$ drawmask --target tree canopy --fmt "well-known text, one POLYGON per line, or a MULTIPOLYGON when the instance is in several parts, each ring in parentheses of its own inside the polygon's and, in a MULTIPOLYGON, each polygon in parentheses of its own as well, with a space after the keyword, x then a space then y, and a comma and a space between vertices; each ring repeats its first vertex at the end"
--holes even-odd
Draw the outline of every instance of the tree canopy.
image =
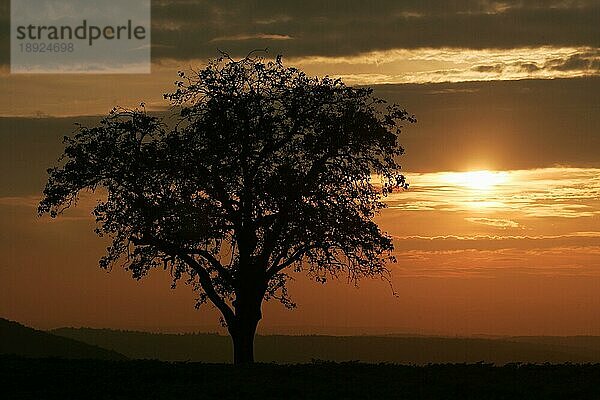
POLYGON ((294 306, 286 287, 292 273, 303 271, 320 282, 343 275, 353 282, 365 277, 388 277, 387 263, 393 260, 393 239, 379 229, 373 218, 385 205, 382 198, 395 189, 407 187, 397 159, 404 152, 398 141, 402 121, 416 121, 406 110, 374 97, 370 88, 351 88, 338 79, 310 77, 298 69, 284 66, 280 57, 271 62, 254 56, 237 61, 222 56, 198 71, 180 72, 175 91, 164 96, 173 104, 168 117, 150 114, 142 107, 134 110, 114 109, 95 127, 80 126, 72 136, 65 138, 65 151, 58 165, 51 170, 38 211, 55 217, 74 204, 83 190, 103 189, 107 196, 94 209, 98 234, 110 236, 111 244, 99 265, 106 269, 119 262, 138 280, 157 267, 171 270, 175 282, 182 278, 198 292, 198 306, 208 300, 218 308, 233 339, 235 362, 252 362, 252 340, 261 315, 262 300, 277 299, 289 308, 294 306))

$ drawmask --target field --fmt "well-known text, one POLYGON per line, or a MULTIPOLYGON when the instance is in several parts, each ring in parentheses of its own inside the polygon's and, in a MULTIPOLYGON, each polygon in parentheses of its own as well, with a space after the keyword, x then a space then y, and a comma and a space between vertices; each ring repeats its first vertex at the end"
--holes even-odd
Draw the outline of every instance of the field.
POLYGON ((600 365, 535 365, 513 364, 497 367, 487 364, 455 364, 416 366, 405 366, 389 364, 334 363, 323 362, 291 365, 260 364, 246 367, 236 367, 229 365, 176 362, 146 361, 69 360, 57 359, 29 359, 4 355, 0 359, 0 376, 3 398, 8 399, 196 399, 388 399, 600 399, 600 365))
POLYGON ((257 336, 256 343, 257 365, 236 367, 230 365, 231 345, 228 337, 211 334, 157 334, 99 329, 79 329, 65 328, 47 332, 33 329, 12 321, 0 319, 0 399, 85 399, 196 399, 515 399, 600 399, 599 337, 532 337, 495 339, 385 336, 257 336))

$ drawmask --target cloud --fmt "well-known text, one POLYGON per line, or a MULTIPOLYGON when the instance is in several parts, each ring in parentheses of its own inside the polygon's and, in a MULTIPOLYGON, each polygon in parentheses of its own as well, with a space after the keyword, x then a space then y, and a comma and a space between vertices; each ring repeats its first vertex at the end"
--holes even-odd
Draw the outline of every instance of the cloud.
POLYGON ((564 54, 555 58, 547 57, 543 59, 532 57, 523 57, 526 61, 520 60, 516 62, 507 61, 489 65, 477 65, 471 68, 474 71, 484 73, 492 73, 501 74, 506 73, 500 78, 509 79, 516 79, 526 77, 547 77, 556 76, 555 73, 569 73, 572 75, 597 75, 600 71, 600 49, 590 49, 576 49, 570 54, 564 54))
POLYGON ((230 36, 226 36, 218 37, 211 39, 211 42, 241 41, 256 39, 271 40, 289 40, 294 39, 290 36, 286 35, 273 34, 257 33, 255 34, 241 34, 230 36))
POLYGON ((432 236, 394 236, 395 246, 398 251, 447 251, 482 250, 491 251, 507 249, 516 249, 527 250, 540 249, 563 248, 600 247, 600 232, 575 232, 570 234, 556 235, 540 235, 536 236, 520 235, 482 235, 464 236, 454 235, 432 236))
MULTIPOLYGON (((223 0, 190 1, 176 0, 154 0, 152 12, 153 21, 152 34, 154 60, 167 59, 190 60, 215 56, 217 50, 215 44, 221 38, 230 38, 223 50, 235 56, 244 56, 252 49, 269 47, 272 53, 282 53, 289 57, 326 56, 350 56, 367 52, 397 49, 435 48, 506 49, 518 47, 564 46, 596 48, 600 46, 600 26, 597 21, 600 4, 596 1, 517 1, 464 0, 450 2, 410 0, 405 1, 385 0, 366 3, 358 0, 333 1, 307 0, 300 2, 284 2, 273 0, 249 1, 223 0)), ((0 25, 0 45, 1 63, 6 64, 8 60, 8 0, 1 0, 0 25)))
POLYGON ((395 49, 383 51, 374 51, 351 56, 314 56, 293 58, 288 61, 302 68, 319 73, 340 76, 348 83, 359 84, 456 82, 473 81, 537 79, 550 79, 599 75, 600 50, 589 47, 556 47, 544 46, 535 48, 526 47, 507 49, 432 48, 410 49, 395 49))
POLYGON ((332 56, 353 55, 375 50, 406 49, 426 47, 495 48, 549 46, 598 46, 600 33, 595 16, 600 8, 597 2, 569 2, 553 1, 544 3, 513 1, 498 2, 488 1, 461 1, 441 4, 434 1, 385 1, 371 2, 367 7, 363 1, 324 2, 312 0, 300 3, 267 1, 230 2, 226 1, 188 2, 176 1, 155 3, 153 10, 154 25, 153 40, 161 44, 172 45, 158 50, 155 56, 186 59, 214 54, 215 50, 211 41, 218 37, 245 37, 238 43, 230 43, 227 52, 244 56, 248 51, 248 47, 261 48, 271 44, 272 51, 298 57, 314 55, 332 56), (277 46, 261 36, 267 25, 269 34, 293 37, 295 41, 277 46))
POLYGON ((537 72, 541 69, 536 62, 522 62, 516 64, 520 69, 522 71, 529 73, 537 72))
POLYGON ((465 219, 466 221, 478 224, 481 224, 504 229, 509 228, 519 228, 520 224, 514 221, 506 219, 481 218, 480 218, 470 217, 465 219))
POLYGON ((572 246, 570 247, 551 247, 539 249, 523 249, 519 248, 490 250, 482 249, 436 250, 429 251, 415 250, 402 251, 397 254, 398 263, 392 266, 393 276, 398 277, 457 278, 496 278, 508 275, 512 277, 526 275, 533 275, 537 277, 600 277, 600 247, 596 246, 582 247, 572 246))
MULTIPOLYGON (((168 65, 172 70, 203 66, 207 58, 217 57, 219 48, 234 57, 246 56, 251 50, 268 48, 270 57, 282 52, 287 62, 306 70, 309 74, 342 77, 346 83, 365 85, 405 83, 422 83, 565 78, 595 76, 600 75, 600 28, 593 17, 600 12, 600 4, 593 1, 557 1, 541 2, 466 0, 441 5, 435 1, 381 1, 369 3, 368 8, 362 1, 328 2, 325 6, 319 1, 310 0, 301 4, 266 1, 165 1, 153 1, 152 40, 153 70, 162 73, 168 65)), ((9 12, 0 15, 0 73, 7 75, 9 58, 9 12)), ((8 10, 5 0, 0 0, 0 6, 8 10)))
POLYGON ((501 73, 504 69, 504 65, 502 64, 497 64, 493 65, 478 65, 472 68, 473 71, 486 73, 490 72, 501 73))
POLYGON ((600 277, 600 232, 577 232, 572 234, 539 236, 467 236, 407 237, 395 238, 397 263, 392 266, 393 276, 404 277, 455 278, 497 278, 504 275, 567 276, 577 276, 600 277))
POLYGON ((596 49, 595 51, 586 52, 581 54, 575 54, 567 58, 560 58, 549 61, 545 67, 546 68, 559 71, 569 71, 578 70, 598 72, 600 71, 600 50, 596 49))

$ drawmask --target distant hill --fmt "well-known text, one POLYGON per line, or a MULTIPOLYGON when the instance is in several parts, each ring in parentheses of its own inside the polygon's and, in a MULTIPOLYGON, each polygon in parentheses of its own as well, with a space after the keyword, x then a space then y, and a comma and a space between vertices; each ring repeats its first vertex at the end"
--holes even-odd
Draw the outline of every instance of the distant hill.
MULTIPOLYGON (((256 361, 287 363, 305 363, 314 359, 333 361, 389 362, 407 364, 448 363, 472 363, 481 361, 499 364, 518 362, 533 363, 600 362, 600 354, 585 347, 579 347, 555 341, 545 342, 536 337, 525 340, 521 338, 504 338, 500 339, 387 336, 303 336, 270 335, 256 337, 256 361)), ((158 359, 168 361, 199 361, 219 363, 231 361, 231 342, 229 337, 215 334, 166 334, 81 328, 63 328, 52 331, 53 334, 66 337, 116 351, 131 358, 144 359, 158 359)))
POLYGON ((581 335, 577 336, 524 336, 510 337, 510 340, 531 343, 540 343, 566 346, 576 348, 583 348, 587 350, 591 350, 600 354, 600 336, 586 336, 581 335))
POLYGON ((533 343, 560 347, 571 353, 584 355, 591 358, 596 362, 600 362, 600 336, 584 336, 529 336, 511 337, 510 340, 513 341, 525 343, 533 343))
POLYGON ((220 363, 221 362, 231 362, 231 342, 229 337, 216 334, 165 334, 104 329, 78 328, 60 328, 49 332, 55 335, 73 339, 116 351, 134 359, 155 359, 167 361, 199 361, 220 363))
POLYGON ((107 350, 91 344, 85 343, 72 339, 55 335, 42 331, 33 329, 12 321, 6 319, 0 318, 0 354, 10 354, 34 358, 54 357, 70 359, 90 359, 113 360, 124 360, 128 358, 123 355, 113 350, 107 350))

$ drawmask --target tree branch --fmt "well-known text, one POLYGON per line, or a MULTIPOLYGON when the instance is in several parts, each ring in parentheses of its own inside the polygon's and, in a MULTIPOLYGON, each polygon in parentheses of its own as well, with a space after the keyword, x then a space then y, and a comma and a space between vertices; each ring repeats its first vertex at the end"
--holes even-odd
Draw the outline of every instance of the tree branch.
POLYGON ((279 256, 276 261, 276 263, 267 270, 267 276, 269 280, 273 278, 276 274, 280 272, 287 267, 296 262, 300 261, 305 254, 312 249, 317 248, 317 245, 303 245, 294 252, 287 260, 280 264, 278 264, 279 260, 284 256, 279 256))
POLYGON ((235 282, 229 271, 215 258, 213 254, 206 250, 197 249, 199 250, 186 251, 187 254, 196 254, 201 256, 207 260, 213 268, 215 268, 224 280, 225 279, 230 285, 234 286, 235 282))
MULTIPOLYGON (((221 312, 227 323, 230 324, 234 319, 234 312, 216 291, 209 273, 204 267, 184 250, 177 249, 165 242, 155 238, 146 235, 141 239, 132 238, 133 244, 145 244, 155 246, 161 251, 174 257, 178 257, 182 260, 198 274, 201 287, 211 301, 221 312)), ((223 270, 224 268, 211 254, 211 257, 223 270)), ((212 264, 211 259, 206 259, 212 264)), ((206 253, 210 255, 207 251, 206 253)))
POLYGON ((213 303, 221 312, 227 323, 231 326, 235 316, 233 311, 227 304, 218 294, 215 290, 210 275, 207 270, 200 265, 194 258, 187 254, 183 253, 175 254, 189 265, 193 269, 197 272, 201 286, 209 298, 213 303))

